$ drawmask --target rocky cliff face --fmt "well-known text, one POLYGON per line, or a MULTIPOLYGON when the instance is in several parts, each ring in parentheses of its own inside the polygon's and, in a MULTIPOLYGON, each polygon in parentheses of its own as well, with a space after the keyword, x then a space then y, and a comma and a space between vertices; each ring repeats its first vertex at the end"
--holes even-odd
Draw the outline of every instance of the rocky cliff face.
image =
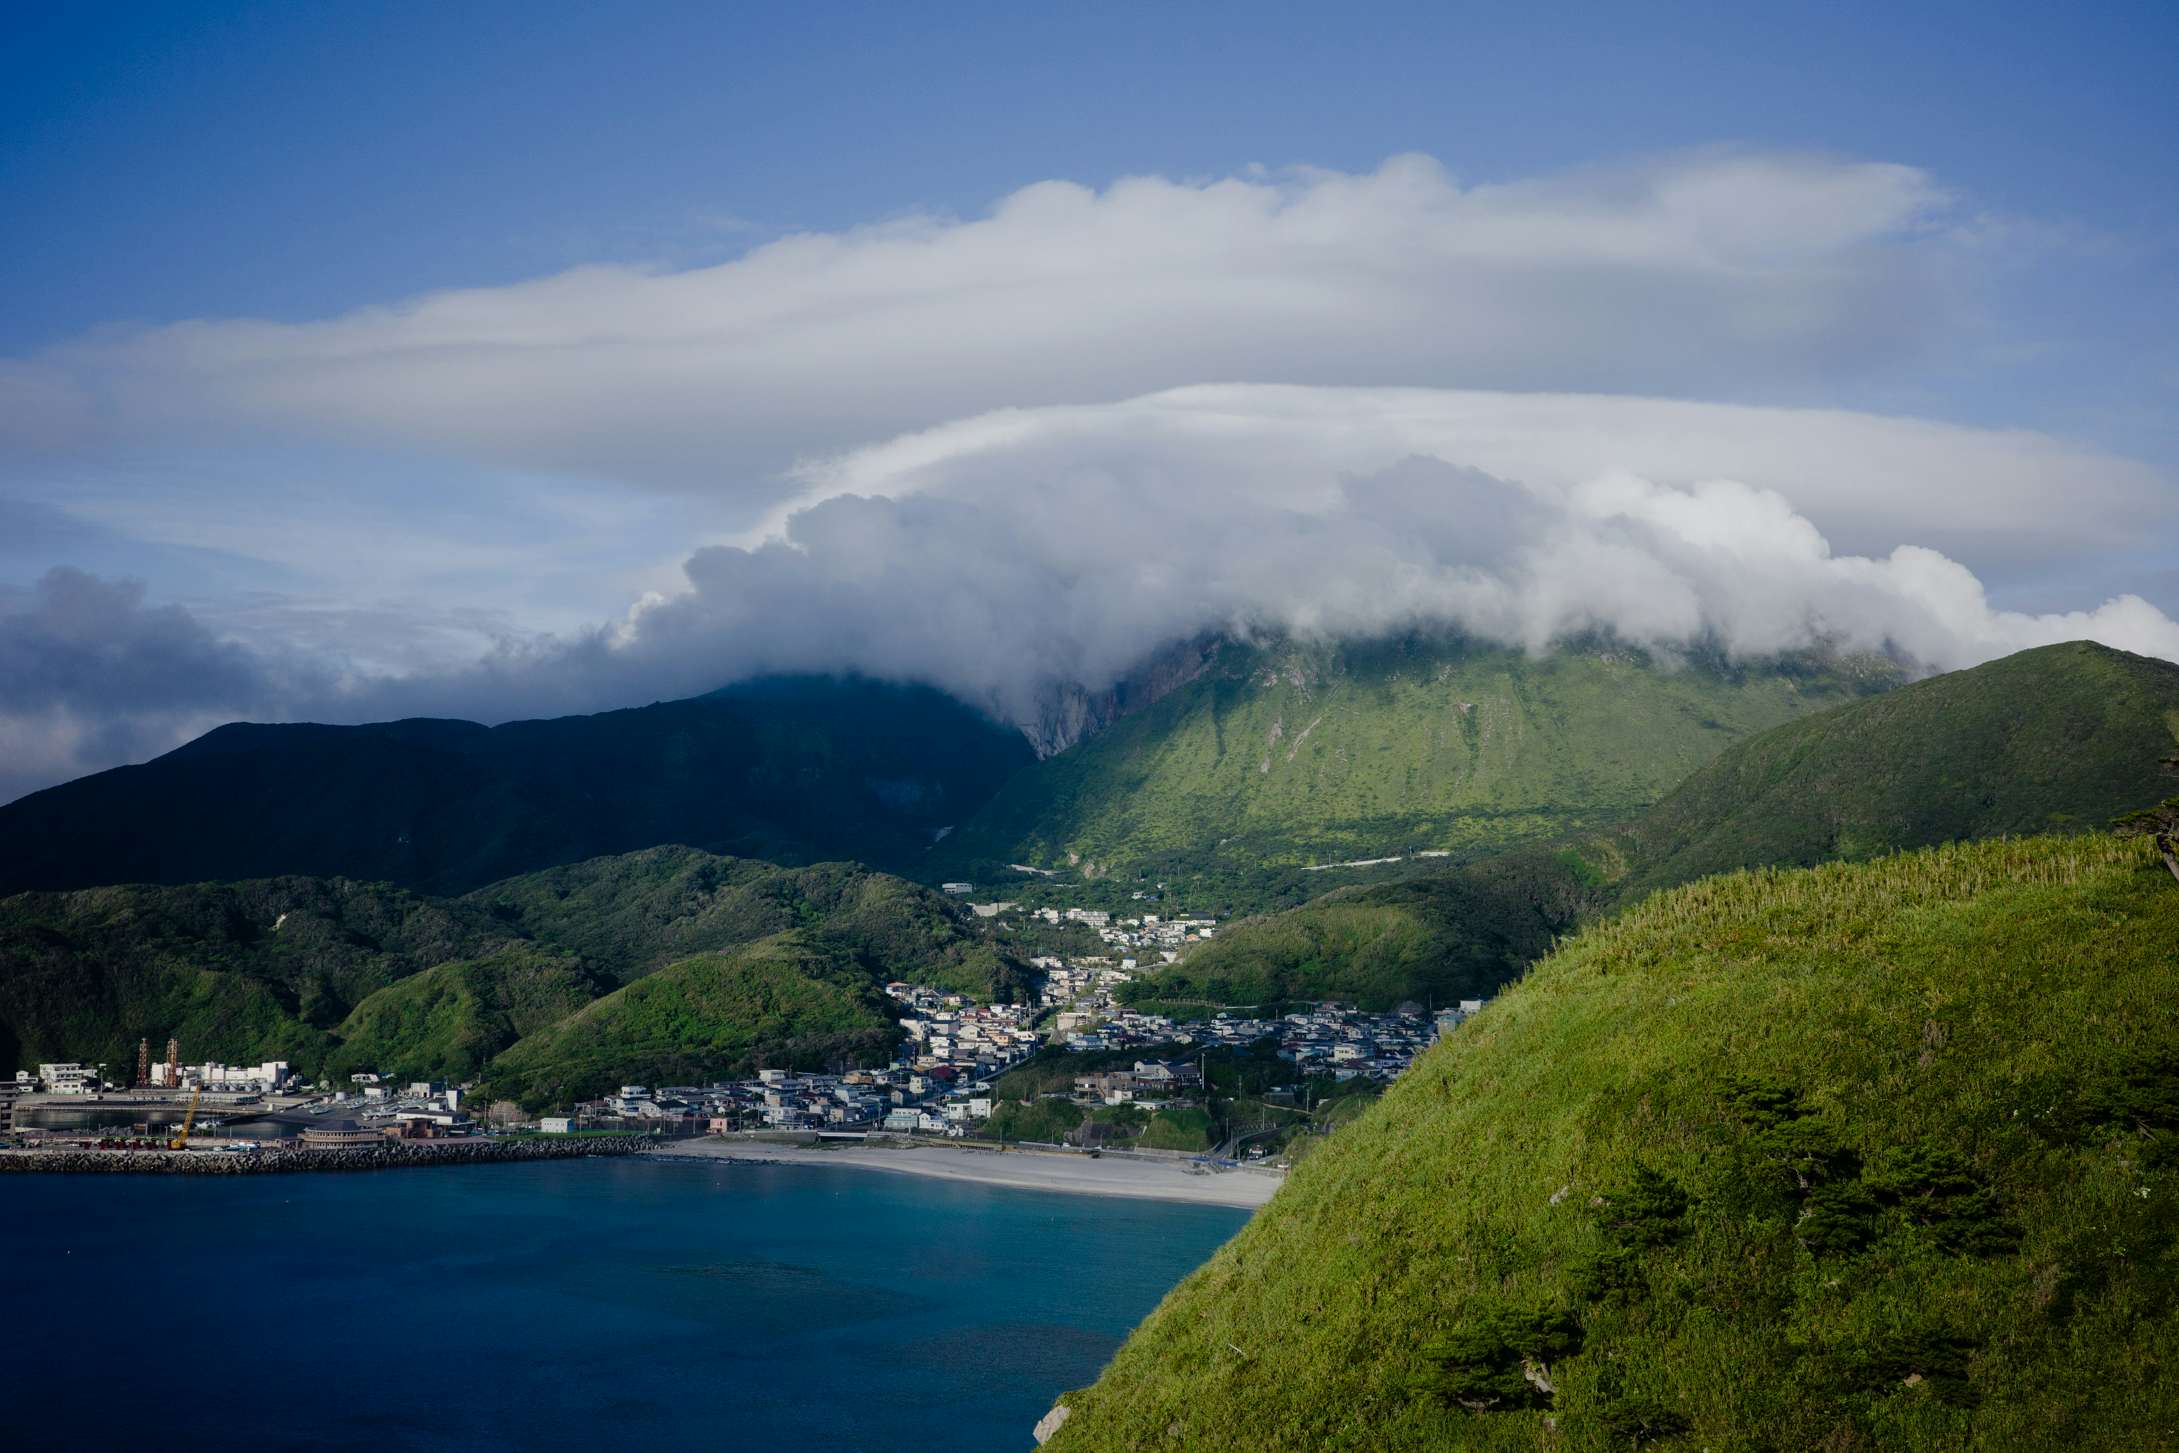
POLYGON ((1109 688, 1095 693, 1072 683, 1054 684, 1043 693, 1034 719, 1017 723, 1041 760, 1048 758, 1110 726, 1113 722, 1150 706, 1169 693, 1197 679, 1212 665, 1226 641, 1220 636, 1205 636, 1165 646, 1109 688))

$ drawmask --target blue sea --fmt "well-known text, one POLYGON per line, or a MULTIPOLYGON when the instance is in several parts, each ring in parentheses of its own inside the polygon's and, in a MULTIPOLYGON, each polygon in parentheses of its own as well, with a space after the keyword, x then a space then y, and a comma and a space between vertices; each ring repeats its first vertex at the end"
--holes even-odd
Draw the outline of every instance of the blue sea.
POLYGON ((1132 1326, 1246 1220, 1238 1210, 989 1188, 844 1169, 601 1159, 376 1173, 237 1177, 15 1176, 0 1182, 0 1445, 14 1453, 94 1447, 391 1450, 1023 1450, 1057 1392, 1091 1381, 1132 1326))

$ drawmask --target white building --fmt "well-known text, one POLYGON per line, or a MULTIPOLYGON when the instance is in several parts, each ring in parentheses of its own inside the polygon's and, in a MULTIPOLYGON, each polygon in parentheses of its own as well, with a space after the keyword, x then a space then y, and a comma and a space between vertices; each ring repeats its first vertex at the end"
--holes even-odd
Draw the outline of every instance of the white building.
POLYGON ((48 1094, 65 1095, 88 1095, 96 1093, 100 1087, 98 1066, 73 1062, 40 1064, 36 1075, 48 1094))

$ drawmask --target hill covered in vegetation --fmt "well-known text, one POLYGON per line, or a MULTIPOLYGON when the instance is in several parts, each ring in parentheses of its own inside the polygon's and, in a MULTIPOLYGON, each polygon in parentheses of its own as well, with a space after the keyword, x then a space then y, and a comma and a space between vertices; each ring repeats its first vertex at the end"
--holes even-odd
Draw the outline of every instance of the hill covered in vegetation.
POLYGON ((896 966, 900 976, 994 1000, 1010 1000, 1026 987, 1019 965, 972 928, 959 909, 925 887, 853 864, 834 862, 787 868, 680 847, 663 847, 557 867, 490 885, 461 900, 527 936, 575 953, 618 985, 678 960, 799 929, 818 928, 874 963, 896 966))
POLYGON ((2179 740, 2179 666, 2083 642, 2036 649, 1806 716, 1729 747, 1632 823, 1394 883, 1338 890, 1284 913, 1234 924, 1174 966, 1128 986, 1137 1004, 1265 1004, 1288 999, 1351 998, 1366 1007, 1484 996, 1511 979, 1581 921, 1675 884, 1745 866, 1795 866, 1991 836, 2100 827, 2169 793, 2173 777, 2159 765, 2179 740))
MULTIPOLYGON (((177 886, 142 885, 0 898, 0 1061, 8 1068, 52 1059, 131 1065, 138 1039, 178 1038, 191 1061, 287 1059, 309 1074, 372 1069, 406 1078, 467 1078, 605 996, 691 961, 785 935, 805 934, 805 953, 771 955, 765 972, 783 1007, 748 1024, 703 1024, 708 1007, 748 1008, 726 997, 699 998, 677 1023, 693 1027, 690 1046, 725 1043, 748 1027, 754 1046, 810 1048, 840 1026, 829 1000, 786 992, 784 975, 809 967, 830 983, 847 974, 873 993, 893 976, 943 984, 989 999, 1012 997, 1024 984, 1024 970, 936 892, 844 863, 785 868, 672 847, 586 862, 497 883, 461 898, 437 899, 388 885, 300 877, 177 886), (815 1015, 805 1042, 796 1026, 805 1010, 815 1015)), ((533 1044, 520 1062, 523 1085, 550 1080, 550 1052, 533 1044)), ((542 1045, 583 1043, 578 1034, 542 1045)))
POLYGON ((2179 1414, 2179 999, 2171 993, 2179 891, 2143 840, 2084 835, 1946 846, 1866 863, 1730 874, 1659 895, 1579 935, 1434 1051, 1355 1123, 1300 1165, 1275 1200, 1141 1325, 1095 1386, 1075 1394, 1049 1453, 1142 1447, 1299 1449, 1567 1448, 2077 1449, 2163 1446, 2179 1414))
POLYGON ((963 820, 1033 757, 1023 738, 938 691, 824 677, 758 681, 704 697, 603 714, 485 726, 460 721, 414 720, 359 726, 229 724, 149 763, 98 773, 0 806, 0 892, 137 882, 182 883, 299 874, 386 882, 447 894, 544 867, 674 842, 785 863, 844 858, 884 865, 916 862, 940 830, 963 820))
POLYGON ((722 1076, 746 1074, 759 1065, 819 1068, 838 1063, 869 1063, 886 1058, 902 1034, 882 990, 886 973, 844 943, 818 932, 796 931, 675 962, 525 1036, 489 1063, 484 1093, 542 1106, 605 1094, 621 1083, 707 1083, 722 1076))
POLYGON ((1758 669, 1658 662, 1631 647, 1571 646, 1541 657, 1447 637, 1418 635, 1370 642, 1221 645, 1200 674, 1143 709, 1014 778, 940 846, 939 861, 967 877, 999 878, 1005 864, 1162 874, 1332 861, 1427 849, 1468 857, 1622 821, 1648 807, 1684 776, 1739 738, 1894 681, 1884 663, 1795 660, 1758 669))
POLYGON ((2157 768, 2179 742, 2179 665, 2082 641, 2034 649, 1791 722, 1731 747, 1668 794, 1632 831, 1630 890, 1637 893, 1744 866, 1793 865, 1866 858, 1905 847, 2010 834, 2098 829, 2170 792, 2171 777, 2157 768))
POLYGON ((1135 1009, 1185 1016, 1216 1006, 1274 1008, 1288 1003, 1339 1000, 1381 1012, 1409 1000, 1431 1009, 1490 995, 1550 949, 1556 936, 1573 930, 1584 914, 1611 902, 1613 882, 1589 860, 1603 857, 1601 841, 1585 857, 1542 847, 1524 848, 1438 874, 1395 883, 1340 889, 1287 912, 1241 921, 1191 950, 1178 963, 1123 985, 1122 994, 1135 1009))

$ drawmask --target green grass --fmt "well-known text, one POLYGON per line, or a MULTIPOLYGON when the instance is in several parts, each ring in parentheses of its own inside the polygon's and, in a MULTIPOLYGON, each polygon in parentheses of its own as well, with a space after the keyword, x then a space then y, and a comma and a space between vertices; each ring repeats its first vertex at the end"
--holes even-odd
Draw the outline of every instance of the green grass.
POLYGON ((1195 1152, 1208 1150, 1210 1146, 1211 1118, 1207 1110, 1191 1107, 1171 1107, 1154 1112, 1140 1136, 1134 1143, 1137 1148, 1195 1152))
POLYGON ((2092 835, 1948 846, 1859 864, 1727 875, 1657 896, 1571 940, 1301 1164, 1273 1202, 1145 1322, 1075 1409, 1050 1449, 1626 1449, 2124 1449, 2168 1446, 2179 1408, 2179 995, 2173 994, 2179 889, 2139 840, 2092 835), (1547 1397, 1520 1373, 1525 1355, 1554 1389, 1547 1397))
POLYGON ((1892 680, 1888 671, 1795 663, 1759 670, 1663 666, 1628 648, 1570 647, 1542 657, 1449 639, 1421 636, 1334 645, 1223 646, 1204 676, 1014 779, 943 844, 933 870, 988 876, 1006 861, 1075 868, 1092 876, 1145 868, 1191 874, 1270 864, 1305 864, 1433 848, 1468 856, 1625 820, 1734 740, 1892 680))
POLYGON ((992 1115, 983 1128, 984 1135, 1003 1141, 1060 1142, 1085 1119, 1085 1110, 1064 1099, 1036 1098, 1028 1100, 1005 1099, 994 1105, 992 1115))

